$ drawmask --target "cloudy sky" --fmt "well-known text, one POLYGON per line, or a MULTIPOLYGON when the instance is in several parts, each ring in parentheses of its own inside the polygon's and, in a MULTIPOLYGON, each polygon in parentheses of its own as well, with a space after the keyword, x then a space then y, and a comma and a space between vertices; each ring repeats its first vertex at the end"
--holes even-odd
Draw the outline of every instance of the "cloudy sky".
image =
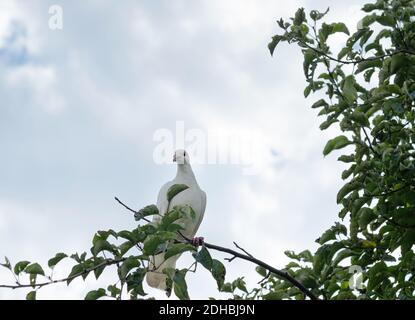
MULTIPOLYGON (((0 0, 0 256, 8 256, 13 263, 23 259, 44 263, 57 252, 81 252, 89 249, 94 231, 111 228, 120 230, 134 227, 134 220, 113 199, 116 195, 136 209, 155 202, 159 187, 175 176, 175 164, 157 164, 152 154, 159 143, 153 139, 156 132, 168 130, 176 138, 176 124, 184 123, 184 132, 199 132, 209 139, 216 134, 220 141, 228 141, 230 136, 242 137, 240 143, 262 147, 253 151, 260 160, 255 174, 246 174, 246 163, 203 163, 194 165, 195 173, 208 198, 205 218, 198 233, 209 242, 228 247, 235 241, 259 258, 281 268, 287 260, 282 252, 289 250, 315 249, 314 241, 336 218, 338 209, 335 203, 335 195, 341 184, 340 174, 342 167, 333 155, 323 159, 322 148, 335 131, 320 132, 316 112, 308 107, 317 97, 305 100, 302 94, 305 82, 302 72, 302 58, 298 48, 284 44, 270 57, 267 47, 270 37, 278 30, 275 22, 278 17, 288 18, 299 7, 322 10, 330 6, 329 21, 345 21, 351 30, 355 30, 363 1, 202 0, 118 1, 26 1, 0 0), (63 30, 50 30, 48 10, 52 4, 63 7, 63 30)), ((113 280, 111 272, 107 272, 98 283, 91 276, 85 283, 77 279, 71 286, 60 285, 40 290, 37 298, 80 299, 89 291, 113 280)), ((215 280, 202 268, 187 278, 191 298, 217 297, 215 280)), ((227 281, 243 274, 252 286, 259 280, 251 264, 235 260, 227 264, 227 281)), ((27 291, 0 291, 0 298, 24 298, 27 291)), ((71 265, 68 260, 55 270, 57 277, 65 275, 71 265)), ((12 283, 11 273, 0 269, 0 283, 12 283)), ((183 257, 178 264, 183 268, 191 262, 190 257, 183 257)), ((148 296, 163 297, 162 293, 147 288, 148 296)), ((215 257, 222 258, 226 256, 212 251, 215 257)), ((205 151, 210 154, 215 147, 210 146, 205 151)))

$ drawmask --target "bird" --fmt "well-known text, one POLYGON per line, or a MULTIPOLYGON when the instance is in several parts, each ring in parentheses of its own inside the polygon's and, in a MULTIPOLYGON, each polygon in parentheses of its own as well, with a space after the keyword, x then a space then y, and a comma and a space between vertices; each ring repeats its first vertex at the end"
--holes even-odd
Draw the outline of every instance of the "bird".
MULTIPOLYGON (((193 210, 195 214, 194 219, 181 219, 181 224, 184 228, 180 234, 188 239, 192 239, 192 243, 196 246, 203 242, 203 237, 195 237, 197 231, 203 219, 206 207, 206 193, 200 187, 193 172, 190 162, 189 153, 182 149, 174 151, 173 160, 177 165, 177 173, 174 179, 164 184, 161 188, 158 195, 157 204, 159 215, 154 215, 151 223, 155 224, 159 223, 163 215, 176 206, 190 206, 193 210), (171 187, 178 184, 184 185, 188 188, 180 192, 173 197, 169 203, 168 198, 168 192, 171 187)), ((149 271, 146 275, 147 284, 151 287, 163 290, 167 290, 166 282, 167 277, 163 272, 164 268, 176 268, 176 263, 180 256, 179 254, 164 260, 164 253, 160 253, 150 258, 149 265, 149 271)), ((180 236, 178 233, 178 240, 180 236)))

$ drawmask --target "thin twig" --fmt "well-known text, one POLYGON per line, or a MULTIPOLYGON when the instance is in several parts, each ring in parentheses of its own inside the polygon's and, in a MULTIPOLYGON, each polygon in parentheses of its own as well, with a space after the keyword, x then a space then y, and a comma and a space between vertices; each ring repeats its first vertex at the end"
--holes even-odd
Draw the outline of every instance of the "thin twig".
POLYGON ((17 289, 30 287, 35 288, 41 288, 41 287, 53 284, 69 281, 81 276, 89 273, 104 266, 108 266, 122 262, 126 260, 128 258, 122 258, 118 259, 108 259, 94 267, 88 268, 81 272, 66 278, 39 283, 30 284, 8 285, 0 285, 0 288, 2 288, 17 289))
POLYGON ((374 155, 379 157, 379 155, 373 147, 373 146, 367 133, 364 126, 362 126, 362 129, 367 140, 368 141, 370 150, 374 153, 374 155))
MULTIPOLYGON (((132 212, 135 214, 138 214, 138 211, 132 209, 116 197, 114 197, 117 202, 120 203, 123 207, 132 212)), ((144 217, 142 217, 143 220, 147 222, 151 223, 151 221, 144 217)))
POLYGON ((267 279, 268 279, 271 274, 272 273, 268 272, 267 273, 264 277, 264 278, 260 280, 257 284, 261 284, 267 279))
POLYGON ((237 257, 235 256, 234 256, 230 258, 224 258, 226 261, 231 262, 237 257))
POLYGON ((254 257, 244 249, 238 245, 234 240, 233 243, 238 249, 239 249, 249 256, 252 257, 254 257))

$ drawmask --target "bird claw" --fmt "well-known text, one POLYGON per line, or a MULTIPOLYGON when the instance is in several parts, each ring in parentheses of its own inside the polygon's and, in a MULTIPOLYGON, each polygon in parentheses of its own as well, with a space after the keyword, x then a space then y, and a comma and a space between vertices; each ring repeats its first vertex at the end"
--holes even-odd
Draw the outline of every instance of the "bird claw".
POLYGON ((201 245, 203 245, 204 241, 204 237, 194 237, 194 239, 193 237, 191 241, 192 245, 193 245, 197 247, 201 245))

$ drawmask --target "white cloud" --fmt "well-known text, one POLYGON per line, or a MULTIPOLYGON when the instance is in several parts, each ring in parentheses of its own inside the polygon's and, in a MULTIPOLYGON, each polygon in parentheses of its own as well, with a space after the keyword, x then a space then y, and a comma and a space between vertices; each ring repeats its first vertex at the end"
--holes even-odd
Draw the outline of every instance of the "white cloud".
POLYGON ((64 109, 65 103, 62 95, 58 92, 57 87, 58 80, 57 78, 55 68, 48 66, 37 66, 28 64, 10 70, 6 76, 6 84, 9 86, 10 90, 23 92, 27 90, 27 94, 29 94, 32 101, 40 108, 53 114, 59 113, 64 109))

